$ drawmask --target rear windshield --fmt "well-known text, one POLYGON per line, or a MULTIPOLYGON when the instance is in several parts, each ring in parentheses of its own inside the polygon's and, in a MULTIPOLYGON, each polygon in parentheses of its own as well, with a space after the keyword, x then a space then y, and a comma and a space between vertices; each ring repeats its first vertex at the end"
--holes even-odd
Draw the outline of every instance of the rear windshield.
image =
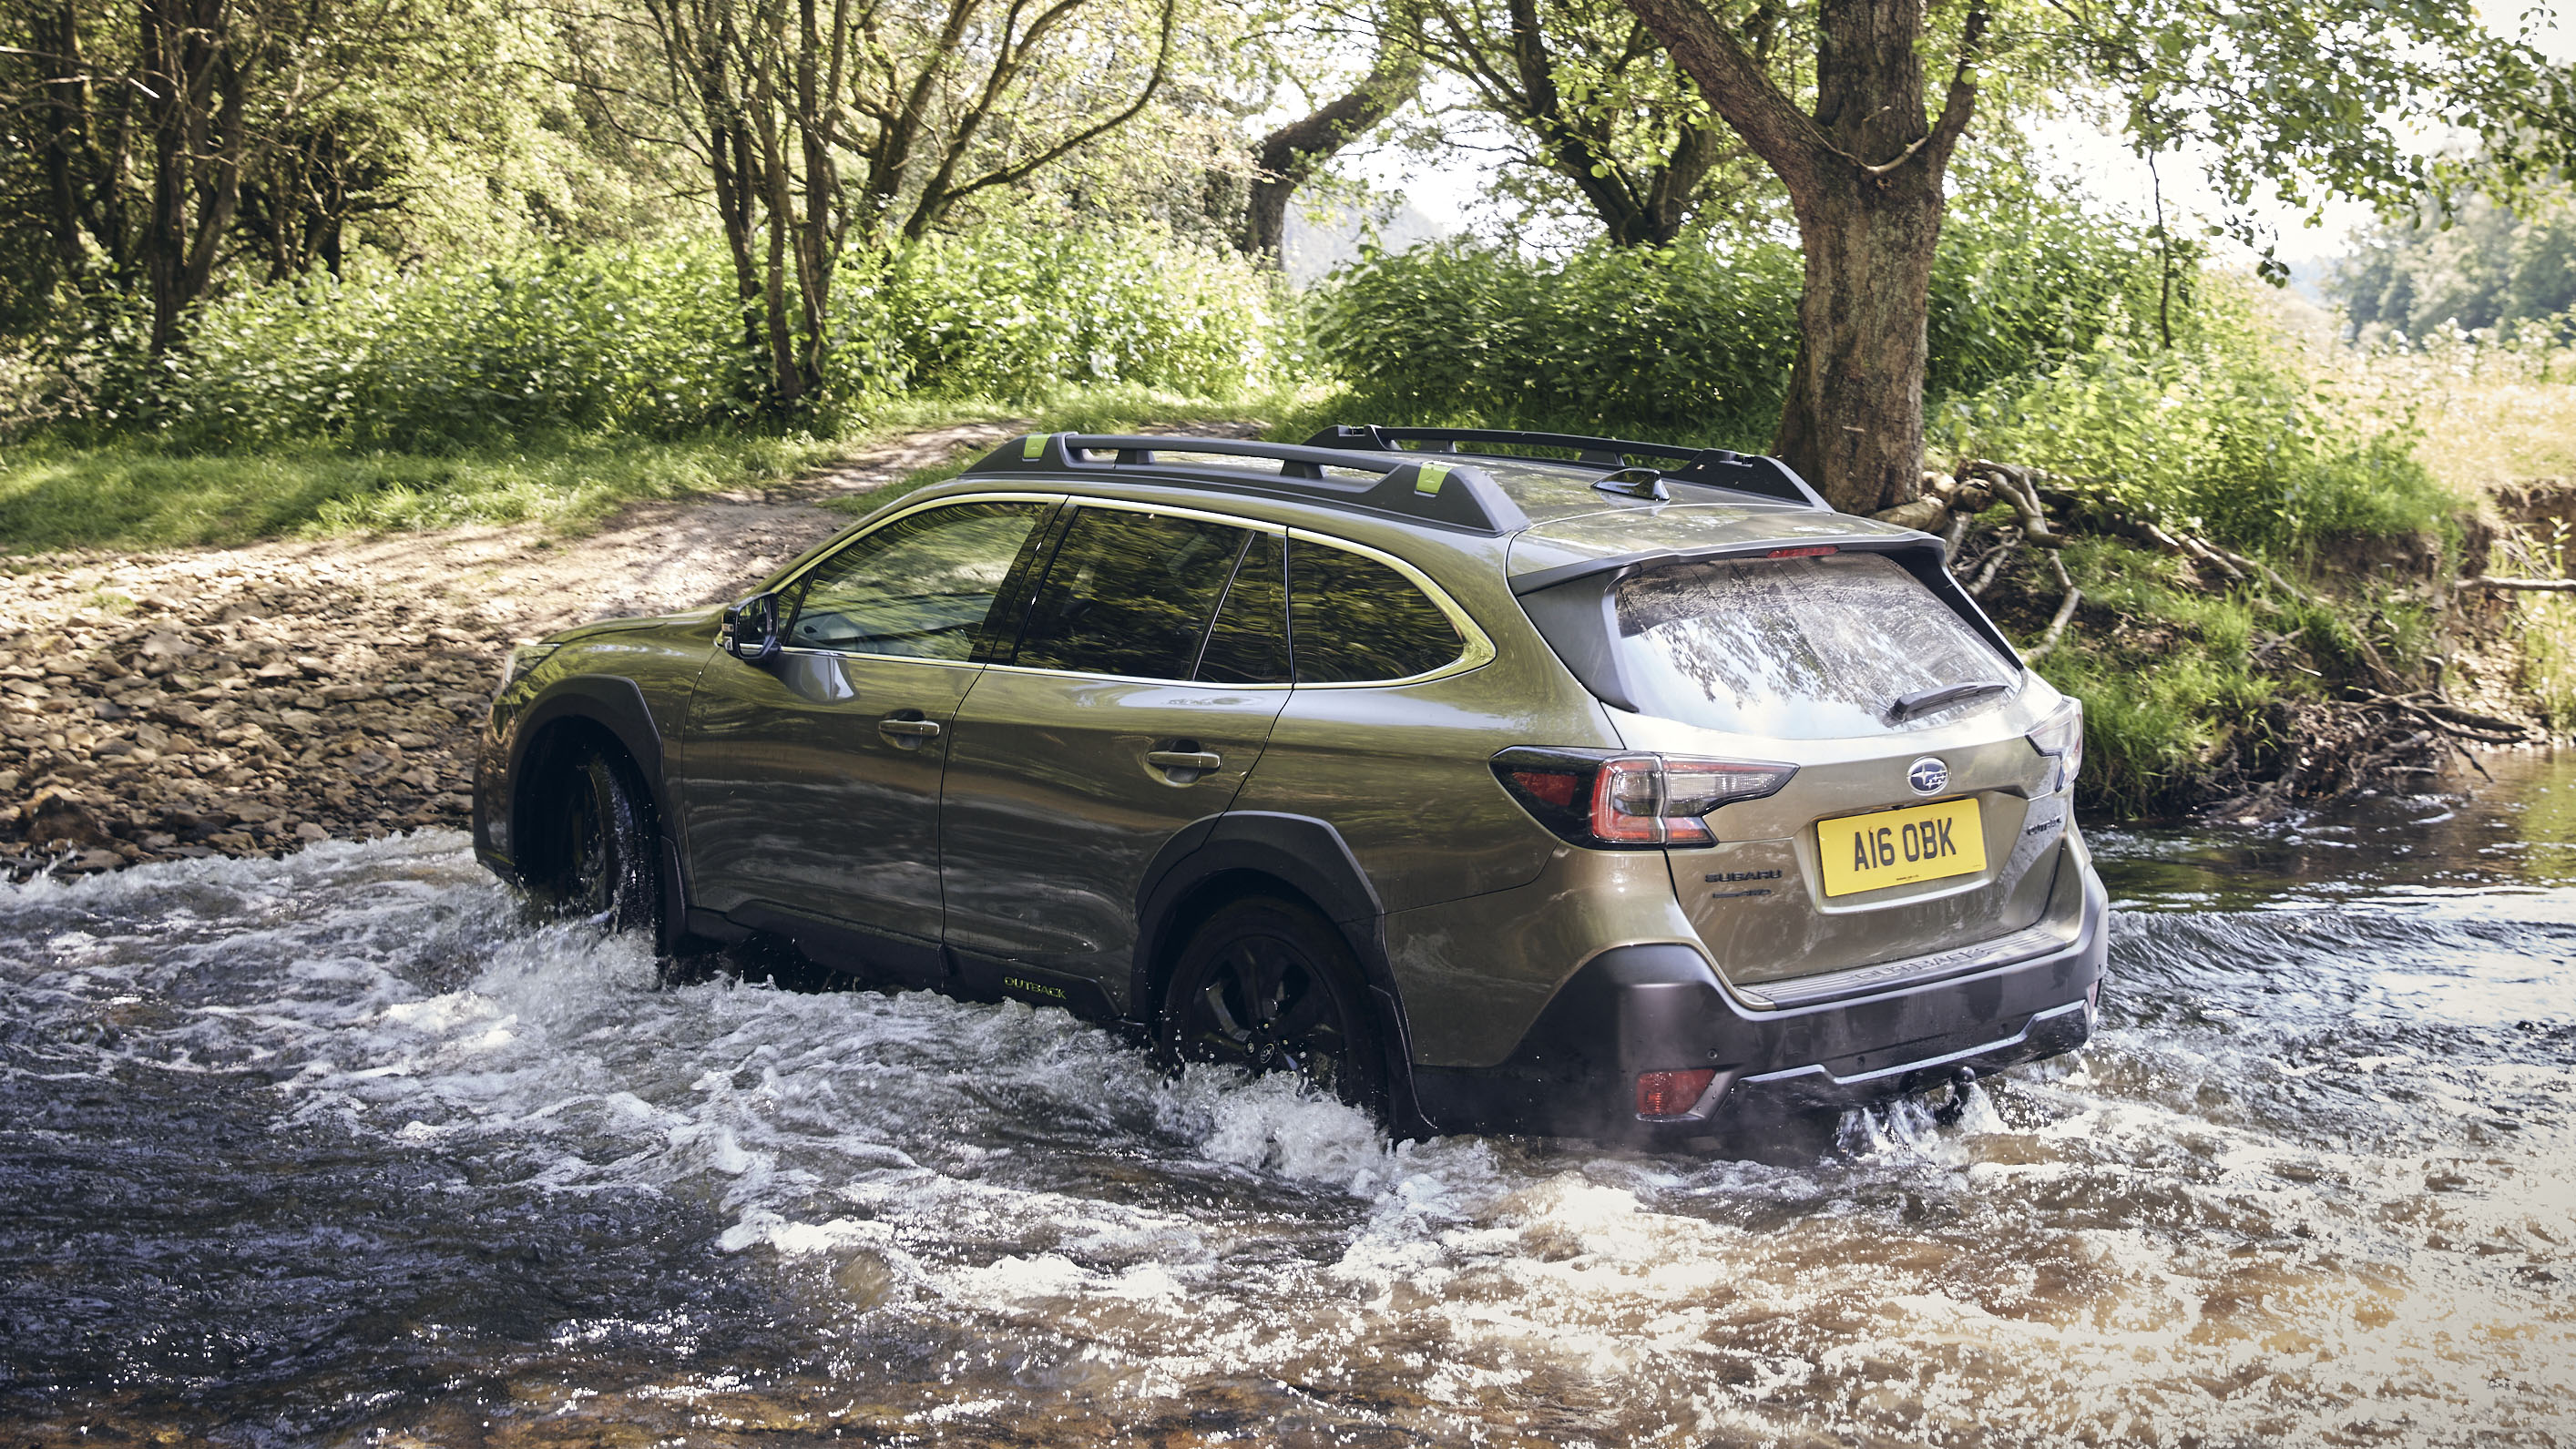
POLYGON ((1840 738, 1937 725, 2005 697, 1989 694, 1889 723, 1890 705, 1912 694, 1959 684, 2017 685, 2020 672, 1953 610, 1895 562, 1877 555, 1845 554, 1815 559, 1695 563, 1653 569, 1619 583, 1616 596, 1620 674, 1642 712, 1714 729, 1788 739, 1840 738))

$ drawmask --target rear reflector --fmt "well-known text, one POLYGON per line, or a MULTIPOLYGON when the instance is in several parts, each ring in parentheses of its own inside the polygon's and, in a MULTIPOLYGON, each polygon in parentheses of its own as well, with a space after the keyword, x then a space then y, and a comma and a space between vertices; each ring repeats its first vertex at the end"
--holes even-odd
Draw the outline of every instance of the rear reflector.
POLYGON ((1639 1117, 1677 1117, 1688 1113, 1698 1102, 1716 1076, 1715 1068, 1699 1068, 1648 1072, 1639 1075, 1636 1082, 1636 1112, 1639 1117))
POLYGON ((1788 547, 1771 550, 1764 556, 1769 559, 1794 559, 1826 556, 1838 553, 1838 546, 1830 545, 1788 547))
POLYGON ((1586 781, 1579 774, 1523 770, 1509 771, 1509 780, 1530 796, 1548 805, 1563 809, 1573 807, 1577 797, 1585 789, 1586 781))

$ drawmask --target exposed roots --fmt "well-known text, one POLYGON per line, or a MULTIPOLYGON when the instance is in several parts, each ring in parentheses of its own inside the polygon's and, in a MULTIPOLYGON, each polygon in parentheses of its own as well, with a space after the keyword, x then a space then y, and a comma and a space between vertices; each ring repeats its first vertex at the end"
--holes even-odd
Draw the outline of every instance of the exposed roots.
MULTIPOLYGON (((2232 818, 2269 818, 2290 809, 2372 789, 2415 791, 2431 787, 2455 756, 2485 774, 2470 746, 2527 743, 2535 732, 2523 722, 2459 707, 2434 688, 2414 688, 2368 638, 2354 634, 2355 655, 2335 680, 2303 662, 2292 631, 2259 638, 2247 660, 2258 671, 2306 676, 2332 692, 2322 697, 2300 691, 2273 702, 2257 726, 2239 733, 2193 790, 2206 813, 2232 818)), ((2305 610, 2322 602, 2263 561, 2104 498, 2103 492, 2034 468, 1972 458, 1947 475, 1927 474, 1921 499, 1877 516, 1943 537, 1954 576, 1969 595, 1983 599, 2002 581, 2019 578, 2020 595, 2056 596, 2054 613, 2023 657, 2036 661, 2057 649, 2084 606, 2084 594, 2063 558, 2071 529, 2116 537, 2187 561, 2186 576, 2210 591, 2252 590, 2305 610), (1990 522, 1983 517, 1998 502, 2011 508, 2010 522, 1990 522)), ((2476 576, 2458 581, 2459 590, 2576 591, 2576 581, 2476 576)))

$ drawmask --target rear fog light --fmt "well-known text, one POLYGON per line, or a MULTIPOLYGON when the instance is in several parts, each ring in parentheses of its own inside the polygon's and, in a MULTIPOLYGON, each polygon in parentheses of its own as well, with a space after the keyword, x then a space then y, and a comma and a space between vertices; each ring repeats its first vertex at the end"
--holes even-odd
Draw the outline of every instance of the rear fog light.
POLYGON ((1638 1076, 1636 1086, 1636 1112, 1639 1117, 1676 1117, 1688 1113, 1698 1102, 1716 1076, 1715 1068, 1649 1071, 1638 1076))

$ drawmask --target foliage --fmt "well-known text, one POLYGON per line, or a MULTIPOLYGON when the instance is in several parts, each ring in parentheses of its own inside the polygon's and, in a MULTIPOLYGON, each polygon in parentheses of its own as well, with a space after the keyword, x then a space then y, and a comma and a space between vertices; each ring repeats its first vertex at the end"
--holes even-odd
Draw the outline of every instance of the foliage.
POLYGON ((844 320, 835 382, 842 397, 906 388, 944 396, 1038 397, 1069 383, 1135 383, 1188 394, 1225 395, 1268 381, 1284 346, 1271 283, 1239 256, 1192 247, 1144 227, 1117 233, 1036 225, 994 226, 964 237, 934 235, 882 262, 864 258, 850 265, 874 274, 852 288, 854 311, 844 320))
MULTIPOLYGON (((2524 686, 2531 692, 2552 732, 2576 735, 2576 596, 2534 592, 2512 595, 2513 618, 2523 647, 2524 686)), ((2576 553, 2576 527, 2555 519, 2547 525, 2508 529, 2496 550, 2514 571, 2530 577, 2567 578, 2571 555, 2576 553)))
POLYGON ((2083 538, 2069 547, 2068 567, 2082 580, 2092 604, 2140 622, 2130 629, 2076 630, 2035 666, 2051 683, 2086 702, 2087 755, 2080 785, 2085 807, 2133 818, 2186 797, 2198 769, 2234 735, 2257 728, 2279 685, 2250 668, 2247 648, 2256 626, 2252 602, 2240 595, 2210 595, 2178 586, 2175 560, 2109 540, 2083 538))
POLYGON ((2168 351, 2154 346, 2129 326, 2106 326, 2090 346, 2027 376, 2003 378, 1972 394, 1951 398, 1932 421, 1939 447, 1958 457, 1992 456, 2035 465, 2078 479, 2125 507, 2249 548, 2284 552, 2335 538, 2440 531, 2455 508, 2451 498, 2413 454, 2419 437, 2411 419, 2337 383, 2291 352, 2257 317, 2243 291, 2214 287, 2168 351))
MULTIPOLYGON (((2395 210, 2451 201, 2481 183, 2507 196, 2576 162, 2576 76, 2538 47, 2546 10, 2521 12, 2511 33, 2493 28, 2477 6, 2438 0, 2126 0, 2067 7, 2070 27, 2034 31, 2022 64, 2051 80, 2103 86, 2114 97, 2122 131, 2142 155, 2190 148, 2236 211, 2226 228, 2247 242, 2260 242, 2259 229, 2246 214, 2266 191, 2295 206, 2334 193, 2395 210), (2470 132, 2476 145, 2424 148, 2423 134, 2470 132)), ((2266 252, 2265 270, 2275 281, 2287 276, 2266 252)))
MULTIPOLYGON (((1472 103, 1461 118, 1444 111, 1425 117, 1412 142, 1422 149, 1499 132, 1512 162, 1493 182, 1498 198, 1511 206, 1514 232, 1581 214, 1610 243, 1625 246, 1670 244, 1708 201, 1736 208, 1758 193, 1767 201, 1774 188, 1634 14, 1616 0, 1419 0, 1421 41, 1427 58, 1456 77, 1472 103)), ((1780 27, 1776 12, 1767 10, 1748 23, 1764 28, 1761 44, 1777 43, 1780 27)))
MULTIPOLYGON (((564 432, 619 432, 664 439, 759 421, 762 370, 742 338, 732 277, 720 248, 704 240, 631 247, 553 248, 488 263, 401 271, 365 262, 339 280, 318 272, 282 285, 242 287, 198 310, 187 347, 152 362, 139 321, 112 314, 56 344, 53 397, 29 396, 26 359, 0 379, 19 415, 70 409, 72 436, 150 435, 169 447, 200 450, 327 444, 357 451, 449 452, 564 432)), ((1239 257, 1201 252, 1144 230, 1122 235, 1031 227, 931 239, 887 257, 853 260, 827 390, 807 416, 821 427, 911 393, 1017 399, 1044 395, 1069 382, 1126 382, 1192 395, 1231 395, 1266 378, 1281 344, 1269 284, 1239 257)))
POLYGON ((2423 217, 2384 225, 2362 238, 2330 274, 2326 290, 2343 306, 2352 336, 2363 342, 2389 340, 2412 346, 2450 330, 2563 341, 2576 336, 2576 195, 2562 184, 2511 209, 2482 196, 2472 199, 2449 226, 2423 217))
MULTIPOLYGON (((1770 439, 1798 342, 1799 252, 1785 240, 1699 238, 1657 252, 1590 246, 1557 263, 1534 263, 1504 248, 1465 240, 1368 257, 1331 278, 1319 301, 1318 342, 1364 404, 1387 416, 1434 417, 1663 437, 1760 450, 1770 439)), ((2066 204, 2004 190, 1963 200, 1936 260, 1932 289, 1930 391, 1968 392, 2091 348, 2108 328, 2133 327, 2140 308, 2153 309, 2157 282, 2152 251, 2137 230, 2066 204)))

